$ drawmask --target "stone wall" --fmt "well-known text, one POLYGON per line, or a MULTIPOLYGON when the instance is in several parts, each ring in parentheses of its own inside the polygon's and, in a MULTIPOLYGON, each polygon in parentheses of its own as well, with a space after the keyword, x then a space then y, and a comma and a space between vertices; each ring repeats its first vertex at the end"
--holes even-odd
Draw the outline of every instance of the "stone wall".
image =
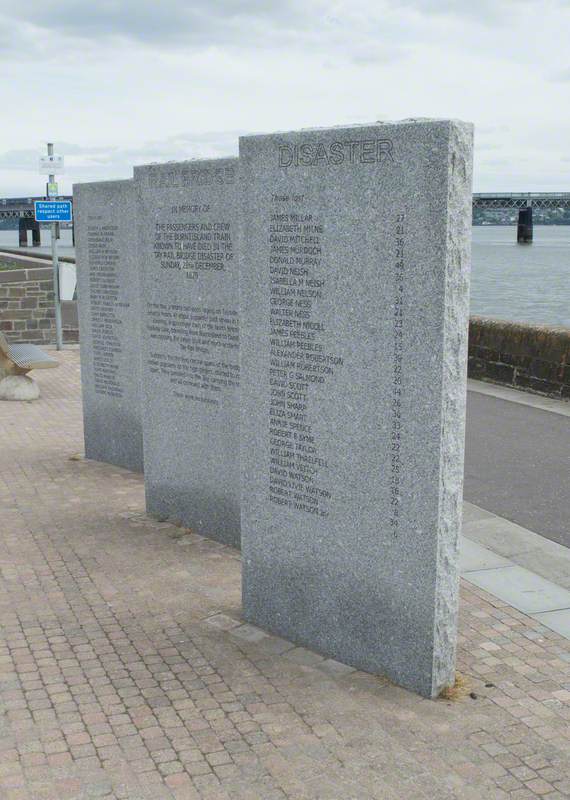
POLYGON ((471 317, 469 333, 469 377, 486 380, 555 396, 570 398, 570 328, 511 322, 482 317, 471 317))
MULTIPOLYGON (((519 323, 475 316, 470 318, 469 335, 469 377, 570 399, 570 328, 519 323)), ((51 267, 0 271, 0 329, 11 342, 33 342, 46 345, 55 343, 55 329, 51 267)), ((69 343, 79 341, 76 301, 62 303, 64 341, 69 343)))
MULTIPOLYGON (((51 266, 43 268, 15 269, 0 271, 0 329, 10 342, 31 342, 39 344, 55 344, 55 328, 52 275, 51 266)), ((76 302, 63 302, 62 313, 64 342, 78 342, 77 306, 76 302)))

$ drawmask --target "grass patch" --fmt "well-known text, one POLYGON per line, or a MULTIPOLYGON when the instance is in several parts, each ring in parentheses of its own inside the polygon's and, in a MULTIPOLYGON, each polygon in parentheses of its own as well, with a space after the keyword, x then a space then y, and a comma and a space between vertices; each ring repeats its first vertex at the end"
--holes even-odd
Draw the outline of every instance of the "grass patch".
POLYGON ((25 269, 27 265, 22 262, 18 263, 11 261, 6 261, 0 260, 0 271, 3 271, 17 269, 25 269))
POLYGON ((453 686, 444 688, 439 696, 441 699, 451 701, 457 701, 462 699, 470 694, 470 688, 467 679, 461 674, 457 672, 454 685, 453 686))

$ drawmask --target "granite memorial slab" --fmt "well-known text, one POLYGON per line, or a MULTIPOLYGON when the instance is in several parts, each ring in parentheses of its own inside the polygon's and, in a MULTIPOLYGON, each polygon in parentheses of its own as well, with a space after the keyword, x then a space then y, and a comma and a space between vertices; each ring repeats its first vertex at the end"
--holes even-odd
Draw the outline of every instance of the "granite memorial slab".
POLYGON ((241 261, 240 294, 242 534, 244 616, 249 622, 357 668, 385 676, 430 698, 454 681, 458 594, 458 546, 462 493, 471 215, 472 125, 444 120, 411 121, 241 137, 240 172, 243 192, 239 250, 241 261))
POLYGON ((145 482, 147 509, 153 515, 176 520, 198 533, 231 545, 239 545, 239 418, 238 401, 239 379, 238 271, 235 242, 238 207, 237 158, 193 161, 135 167, 139 247, 142 269, 143 426, 145 441, 145 482))
POLYGON ((73 186, 76 247, 77 276, 85 450, 86 457, 138 471, 143 470, 143 449, 141 413, 139 267, 136 252, 136 231, 134 211, 134 189, 132 179, 79 184, 73 186))

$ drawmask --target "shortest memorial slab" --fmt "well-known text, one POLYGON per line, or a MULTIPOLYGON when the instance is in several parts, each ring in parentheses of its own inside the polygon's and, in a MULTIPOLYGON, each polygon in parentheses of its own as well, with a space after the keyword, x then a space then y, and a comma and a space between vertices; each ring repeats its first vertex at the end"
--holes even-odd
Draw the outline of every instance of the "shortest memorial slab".
POLYGON ((134 188, 132 179, 73 185, 76 246, 76 252, 85 448, 86 457, 141 472, 143 468, 143 448, 141 412, 140 350, 140 304, 139 267, 136 251, 136 232, 134 212, 134 188))
POLYGON ((458 596, 458 545, 462 496, 471 216, 472 125, 453 120, 411 120, 400 122, 241 137, 240 170, 243 194, 240 234, 242 514, 243 602, 247 621, 343 663, 387 677, 429 698, 454 682, 458 596))
POLYGON ((237 158, 193 161, 134 167, 142 279, 143 423, 145 446, 145 488, 148 513, 176 520, 201 535, 238 547, 240 539, 239 480, 239 375, 238 270, 235 242, 238 207, 237 158))

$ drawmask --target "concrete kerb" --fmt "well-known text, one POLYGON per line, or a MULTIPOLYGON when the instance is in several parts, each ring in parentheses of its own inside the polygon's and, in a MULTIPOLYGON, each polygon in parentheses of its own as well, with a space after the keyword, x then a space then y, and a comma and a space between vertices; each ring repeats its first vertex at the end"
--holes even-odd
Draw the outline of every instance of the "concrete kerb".
POLYGON ((550 412, 566 416, 570 416, 570 401, 558 398, 554 398, 532 392, 531 390, 526 391, 520 388, 513 388, 489 382, 472 379, 468 379, 467 384, 467 390, 481 394, 550 412))
POLYGON ((570 550, 512 522, 466 502, 464 506, 463 534, 461 544, 461 574, 465 580, 483 589, 500 600, 530 616, 566 638, 570 639, 570 550))

